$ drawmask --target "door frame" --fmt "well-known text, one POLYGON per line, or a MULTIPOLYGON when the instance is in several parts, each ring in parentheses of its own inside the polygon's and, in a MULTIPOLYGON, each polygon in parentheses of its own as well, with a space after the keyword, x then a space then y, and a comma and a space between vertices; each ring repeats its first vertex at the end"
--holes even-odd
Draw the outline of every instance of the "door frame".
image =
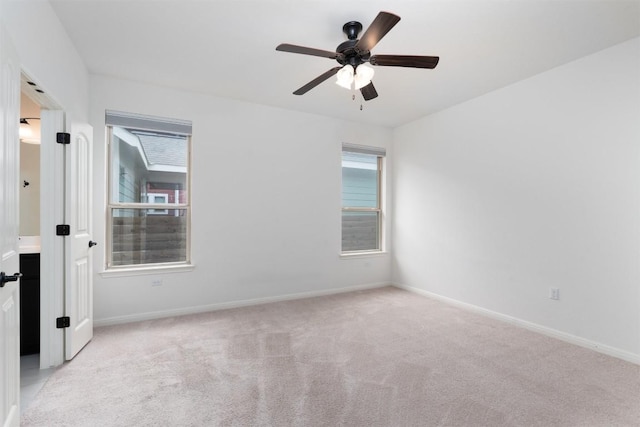
POLYGON ((56 100, 49 95, 47 90, 39 84, 38 80, 22 69, 21 74, 20 90, 40 106, 41 139, 40 150, 40 215, 41 259, 40 326, 40 370, 61 365, 64 361, 64 329, 56 329, 56 318, 64 316, 64 238, 55 235, 56 225, 64 223, 65 162, 64 147, 56 142, 56 133, 65 131, 66 122, 64 110, 56 100))

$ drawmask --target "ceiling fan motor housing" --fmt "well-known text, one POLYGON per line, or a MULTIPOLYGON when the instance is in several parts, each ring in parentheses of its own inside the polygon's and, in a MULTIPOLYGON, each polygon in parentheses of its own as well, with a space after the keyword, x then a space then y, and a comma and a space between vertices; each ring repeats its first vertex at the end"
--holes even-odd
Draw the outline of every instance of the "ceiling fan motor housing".
POLYGON ((363 27, 361 23, 356 21, 351 21, 346 23, 343 27, 343 31, 349 40, 355 40, 357 39, 360 32, 362 31, 363 27))
POLYGON ((355 48, 359 40, 357 38, 363 27, 361 23, 356 21, 350 21, 343 25, 343 31, 349 40, 342 43, 336 48, 336 52, 342 54, 335 60, 342 65, 351 65, 355 68, 369 59, 370 55, 370 51, 357 51, 355 48))

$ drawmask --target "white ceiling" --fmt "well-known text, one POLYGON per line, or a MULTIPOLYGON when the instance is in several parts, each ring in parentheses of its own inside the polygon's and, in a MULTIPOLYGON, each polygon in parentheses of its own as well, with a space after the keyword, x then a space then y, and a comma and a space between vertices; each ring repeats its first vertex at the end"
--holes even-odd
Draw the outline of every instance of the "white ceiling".
POLYGON ((224 0, 105 1, 51 0, 52 5, 91 73, 107 75, 300 111, 393 127, 475 97, 640 35, 640 1, 514 0, 439 1, 397 0, 390 1, 224 0), (394 13, 403 18, 371 52, 377 54, 440 55, 440 64, 433 70, 387 67, 376 67, 374 82, 380 97, 368 102, 352 101, 350 92, 335 85, 331 78, 303 96, 292 95, 293 91, 338 63, 329 59, 274 51, 277 45, 284 42, 333 51, 345 38, 341 28, 346 21, 358 20, 366 29, 381 9, 394 13))

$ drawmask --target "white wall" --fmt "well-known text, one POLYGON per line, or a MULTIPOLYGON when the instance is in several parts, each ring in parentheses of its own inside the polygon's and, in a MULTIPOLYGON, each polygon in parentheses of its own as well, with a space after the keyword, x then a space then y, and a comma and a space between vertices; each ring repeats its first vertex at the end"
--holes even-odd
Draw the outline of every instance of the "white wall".
POLYGON ((88 72, 78 53, 49 3, 45 1, 18 1, 0 0, 4 3, 3 21, 19 54, 22 70, 45 91, 47 95, 75 119, 86 122, 88 111, 88 72))
MULTIPOLYGON (((322 292, 360 285, 388 284, 390 280, 390 255, 353 259, 340 259, 341 142, 348 142, 388 147, 391 140, 391 130, 380 127, 359 125, 328 118, 92 75, 90 83, 91 97, 90 120, 95 130, 95 194, 98 201, 105 201, 106 155, 104 128, 105 108, 193 121, 193 172, 192 257, 196 267, 192 272, 115 278, 98 275, 95 281, 95 319, 100 324, 190 310, 232 302, 302 293, 322 292), (152 281, 162 278, 162 286, 152 286, 152 281)), ((95 212, 95 230, 105 230, 105 203, 98 203, 95 212)), ((104 270, 104 245, 99 245, 95 254, 97 273, 104 270)))
POLYGON ((603 344, 640 363, 640 39, 637 38, 396 129, 394 133, 394 239, 392 269, 394 282, 460 301, 596 343, 603 344), (560 288, 560 301, 548 299, 549 287, 560 288))
POLYGON ((18 182, 20 183, 19 195, 20 205, 20 228, 19 232, 20 236, 40 236, 40 145, 20 142, 20 178, 18 182), (28 187, 23 184, 24 181, 29 182, 28 187))

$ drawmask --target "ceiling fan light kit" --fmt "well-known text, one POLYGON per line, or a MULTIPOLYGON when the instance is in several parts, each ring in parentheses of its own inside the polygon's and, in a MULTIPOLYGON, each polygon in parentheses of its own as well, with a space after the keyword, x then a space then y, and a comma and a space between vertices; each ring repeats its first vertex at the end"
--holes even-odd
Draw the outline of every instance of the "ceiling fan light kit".
POLYGON ((289 44, 281 44, 276 47, 277 51, 295 53, 327 58, 336 60, 340 65, 329 70, 292 93, 296 95, 302 95, 336 74, 336 84, 347 89, 360 90, 365 101, 376 98, 378 94, 372 82, 374 69, 366 63, 376 66, 390 66, 432 69, 436 67, 439 61, 439 57, 432 56, 398 55, 371 55, 371 50, 400 20, 400 16, 387 12, 380 12, 359 40, 358 36, 363 28, 362 24, 356 21, 347 22, 343 27, 343 31, 348 39, 337 47, 335 52, 289 44))
POLYGON ((373 77, 375 72, 373 68, 365 64, 361 64, 357 67, 354 81, 355 89, 359 90, 370 83, 373 77))
POLYGON ((354 79, 354 68, 350 65, 346 65, 340 69, 336 74, 337 79, 336 84, 346 89, 350 89, 354 79))
POLYGON ((352 89, 352 85, 357 90, 359 90, 370 83, 374 73, 373 68, 364 64, 360 64, 354 71, 354 67, 348 64, 339 70, 336 74, 337 79, 336 84, 346 89, 352 89))

